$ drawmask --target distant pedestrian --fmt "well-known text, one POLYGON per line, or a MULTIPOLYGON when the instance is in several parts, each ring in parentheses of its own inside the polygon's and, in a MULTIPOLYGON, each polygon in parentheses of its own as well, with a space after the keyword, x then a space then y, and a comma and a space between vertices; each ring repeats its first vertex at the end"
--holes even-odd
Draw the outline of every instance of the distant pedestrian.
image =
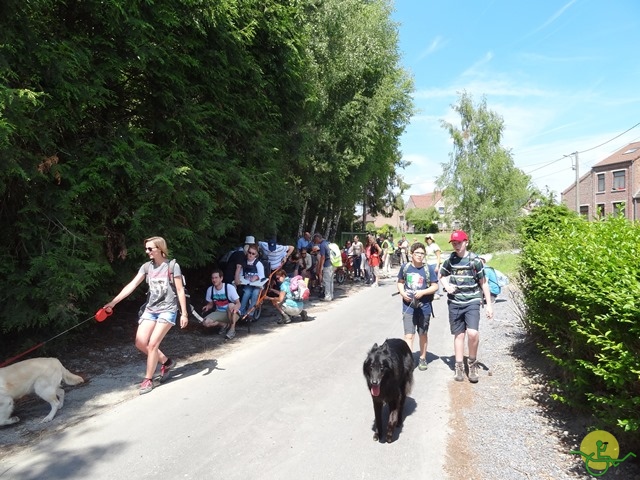
POLYGON ((378 281, 380 261, 382 250, 378 244, 374 236, 370 234, 367 239, 367 244, 365 248, 365 253, 368 265, 368 283, 373 287, 379 287, 378 281))
MULTIPOLYGON (((439 272, 442 263, 441 258, 441 249, 435 241, 433 234, 428 234, 425 236, 426 248, 426 264, 435 266, 435 271, 439 272)), ((439 299, 442 293, 439 287, 439 291, 435 294, 434 299, 439 299)))
MULTIPOLYGON (((476 254, 467 251, 468 237, 464 231, 458 230, 452 233, 450 239, 454 252, 443 264, 440 270, 440 278, 444 289, 448 294, 449 318, 451 332, 454 337, 455 371, 454 380, 459 381, 464 381, 464 355, 465 333, 468 340, 469 362, 469 382, 478 383, 478 371, 477 356, 479 344, 479 334, 480 310, 483 293, 486 298, 490 298, 490 291, 483 269, 483 263, 476 254)), ((489 320, 493 317, 493 305, 489 301, 486 306, 486 315, 489 320)))
POLYGON ((382 271, 381 276, 384 278, 390 278, 390 271, 391 257, 394 251, 393 245, 393 241, 388 238, 390 237, 385 236, 381 246, 383 252, 382 267, 382 271))
POLYGON ((331 262, 330 251, 328 243, 319 232, 313 236, 313 241, 316 246, 319 247, 317 255, 317 269, 316 273, 318 280, 323 287, 325 301, 332 301, 334 296, 333 281, 334 268, 331 262))
POLYGON ((408 256, 409 250, 409 243, 404 234, 403 234, 401 239, 398 244, 400 251, 401 260, 401 264, 403 263, 407 263, 409 260, 408 256))
POLYGON ((353 240, 352 247, 353 262, 353 266, 355 281, 361 281, 364 276, 362 269, 362 255, 364 250, 364 246, 360 240, 358 235, 355 235, 353 240))

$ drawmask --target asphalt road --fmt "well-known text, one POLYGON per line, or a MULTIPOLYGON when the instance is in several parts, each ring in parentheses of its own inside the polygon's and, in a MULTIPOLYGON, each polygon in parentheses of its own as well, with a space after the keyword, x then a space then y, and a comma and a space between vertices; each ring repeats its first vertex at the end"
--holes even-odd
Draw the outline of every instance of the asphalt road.
MULTIPOLYGON (((453 380, 450 359, 452 348, 444 299, 434 302, 436 317, 431 320, 429 368, 426 372, 415 370, 415 385, 405 407, 406 421, 391 445, 372 441, 373 410, 361 367, 369 347, 392 337, 402 338, 400 296, 390 297, 396 290, 394 280, 383 280, 380 288, 361 287, 329 304, 319 303, 310 310, 311 321, 283 326, 268 335, 253 335, 214 360, 217 367, 174 378, 152 392, 120 404, 92 418, 70 426, 62 432, 35 443, 33 447, 6 460, 1 479, 195 479, 211 478, 238 479, 364 479, 415 478, 448 479, 444 469, 450 415, 448 387, 453 380)), ((417 359, 418 342, 413 347, 417 359)))

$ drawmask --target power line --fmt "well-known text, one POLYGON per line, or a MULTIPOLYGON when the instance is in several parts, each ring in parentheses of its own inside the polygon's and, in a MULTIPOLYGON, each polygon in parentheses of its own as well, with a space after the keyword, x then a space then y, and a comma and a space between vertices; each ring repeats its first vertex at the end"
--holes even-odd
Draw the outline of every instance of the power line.
MULTIPOLYGON (((612 141, 620 137, 626 133, 639 126, 640 122, 639 122, 634 125, 618 135, 598 145, 582 151, 574 152, 580 154, 588 152, 596 149, 611 142, 612 141)), ((564 159, 569 156, 574 155, 572 154, 563 156, 557 159, 543 165, 542 166, 528 172, 527 171, 527 176, 537 171, 545 168, 564 159)))
POLYGON ((583 151, 578 152, 576 152, 580 154, 588 152, 607 144, 623 135, 633 129, 640 125, 640 122, 639 122, 625 131, 620 134, 601 144, 583 151))
POLYGON ((561 158, 554 160, 550 162, 527 173, 527 175, 530 175, 532 173, 545 168, 559 161, 564 159, 566 157, 561 157, 561 158))

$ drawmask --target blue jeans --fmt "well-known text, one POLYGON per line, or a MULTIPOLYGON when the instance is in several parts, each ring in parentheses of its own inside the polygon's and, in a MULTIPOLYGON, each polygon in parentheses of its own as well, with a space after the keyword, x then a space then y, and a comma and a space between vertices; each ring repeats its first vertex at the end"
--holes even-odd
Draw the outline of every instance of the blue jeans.
POLYGON ((255 286, 245 285, 243 289, 243 293, 241 301, 240 315, 242 316, 246 314, 249 308, 253 307, 257 302, 261 288, 255 286))
POLYGON ((353 260, 352 265, 353 263, 354 276, 357 278, 361 277, 361 270, 360 272, 361 264, 361 255, 357 255, 353 257, 353 260))

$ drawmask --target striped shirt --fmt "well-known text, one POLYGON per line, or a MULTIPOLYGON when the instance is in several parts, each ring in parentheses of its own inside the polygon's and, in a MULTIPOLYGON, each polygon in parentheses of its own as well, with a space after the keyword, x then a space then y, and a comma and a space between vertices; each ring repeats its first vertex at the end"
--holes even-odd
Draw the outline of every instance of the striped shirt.
POLYGON ((442 277, 450 277, 449 281, 451 285, 457 286, 454 294, 448 294, 448 299, 450 303, 459 305, 478 304, 482 303, 482 292, 480 286, 480 282, 485 276, 482 262, 476 254, 469 252, 461 258, 454 253, 448 259, 444 261, 440 271, 442 277))

